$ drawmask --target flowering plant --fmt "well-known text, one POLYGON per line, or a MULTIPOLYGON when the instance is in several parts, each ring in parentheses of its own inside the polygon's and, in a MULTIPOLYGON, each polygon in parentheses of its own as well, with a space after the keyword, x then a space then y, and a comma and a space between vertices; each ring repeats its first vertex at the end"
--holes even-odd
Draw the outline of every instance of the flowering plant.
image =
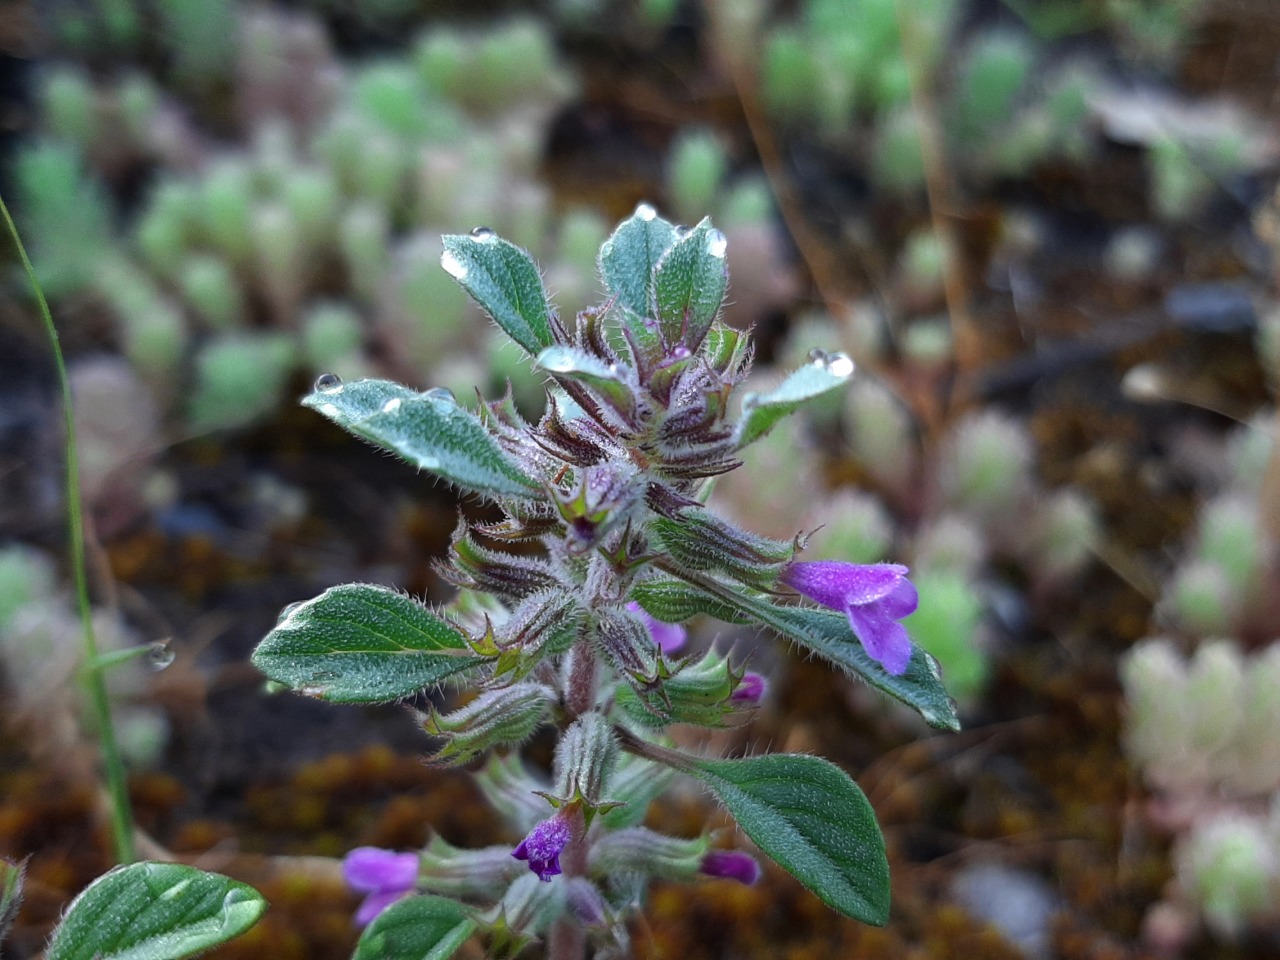
POLYGON ((598 261, 608 300, 565 323, 550 305, 537 268, 524 251, 484 229, 445 238, 442 266, 549 377, 546 413, 527 423, 509 397, 468 409, 443 390, 419 392, 393 382, 322 377, 303 402, 349 431, 497 506, 502 519, 459 522, 442 574, 460 589, 448 606, 436 610, 382 585, 347 584, 289 608, 254 653, 254 662, 270 679, 309 696, 343 703, 406 699, 452 678, 475 687, 476 696, 450 713, 433 707, 420 723, 439 744, 433 762, 459 764, 490 753, 477 778, 488 799, 524 838, 516 847, 458 850, 438 838, 413 856, 360 849, 347 858, 348 878, 367 897, 357 958, 446 957, 472 935, 487 936, 493 953, 512 954, 531 939, 545 937, 553 959, 627 954, 627 916, 639 908, 649 879, 720 877, 753 883, 759 867, 747 853, 711 849, 710 837, 678 840, 640 826, 650 802, 676 773, 695 777, 720 800, 756 845, 835 910, 868 923, 887 921, 890 883, 883 839, 866 797, 846 774, 828 761, 798 754, 711 759, 673 749, 664 732, 673 723, 719 728, 746 717, 765 693, 765 683, 718 650, 682 656, 684 622, 697 615, 764 626, 914 708, 936 728, 957 729, 956 715, 931 658, 913 646, 898 620, 914 610, 915 594, 902 567, 798 561, 804 538, 776 541, 742 530, 702 505, 708 479, 736 468, 745 449, 810 400, 844 386, 854 371, 847 356, 818 354, 769 393, 747 393, 735 419, 729 401, 751 367, 748 337, 718 321, 727 285, 726 238, 706 220, 690 229, 673 226, 644 204, 605 241, 598 261), (549 783, 521 760, 519 747, 543 724, 560 731, 549 783), (800 604, 788 588, 834 611, 800 604))

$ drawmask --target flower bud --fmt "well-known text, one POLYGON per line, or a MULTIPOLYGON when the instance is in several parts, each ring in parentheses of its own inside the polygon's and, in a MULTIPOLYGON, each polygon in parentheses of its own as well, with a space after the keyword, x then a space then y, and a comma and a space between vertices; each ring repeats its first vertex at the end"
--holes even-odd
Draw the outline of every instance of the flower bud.
POLYGON ((518 683, 508 687, 485 691, 463 707, 443 715, 433 710, 423 721, 422 725, 427 734, 445 739, 445 745, 429 759, 433 765, 461 765, 494 746, 522 743, 546 720, 555 695, 550 688, 535 683, 518 683))
POLYGON ((613 772, 618 756, 618 746, 609 721, 601 714, 593 711, 582 715, 563 734, 555 754, 555 780, 557 799, 566 804, 579 800, 585 801, 590 811, 606 804, 602 796, 604 786, 613 772))
POLYGON ((721 850, 711 850, 706 853, 699 866, 699 871, 708 877, 733 879, 748 886, 753 885, 758 881, 761 873, 758 862, 748 854, 739 851, 721 850))
POLYGON ((620 688, 616 694, 617 705, 631 720, 647 726, 662 727, 669 723, 685 723, 714 728, 724 726, 726 717, 742 706, 755 706, 764 690, 764 679, 753 673, 751 682, 733 672, 727 658, 714 651, 710 651, 697 661, 685 660, 674 674, 652 689, 620 688))
POLYGON ((709 850, 709 840, 705 837, 689 840, 674 838, 640 826, 604 833, 592 844, 589 856, 589 871, 592 876, 606 878, 619 873, 634 872, 657 878, 686 882, 694 879, 701 873, 704 860, 709 850))
POLYGON ((479 897, 492 897, 494 889, 499 889, 514 880, 524 869, 512 859, 510 846, 500 845, 476 849, 457 848, 436 835, 421 854, 418 885, 424 891, 454 898, 479 897))

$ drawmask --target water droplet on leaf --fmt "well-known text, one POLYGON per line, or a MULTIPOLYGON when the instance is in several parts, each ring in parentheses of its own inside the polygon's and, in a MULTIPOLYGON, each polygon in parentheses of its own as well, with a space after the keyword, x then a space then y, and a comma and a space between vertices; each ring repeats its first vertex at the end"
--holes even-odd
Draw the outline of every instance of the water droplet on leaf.
POLYGON ((164 670, 174 662, 176 655, 167 641, 157 641, 150 644, 146 657, 149 665, 153 670, 158 671, 164 670))
POLYGON ((381 412, 386 413, 392 413, 399 409, 402 402, 401 398, 395 397, 386 401, 381 408, 381 412))
POLYGON ((722 258, 726 255, 727 247, 727 239, 724 233, 719 230, 713 230, 708 233, 707 248, 709 253, 713 256, 718 258, 722 258))
POLYGON ((284 607, 278 617, 277 624, 283 623, 290 615, 302 605, 302 601, 297 601, 289 604, 284 607))
POLYGON ((687 235, 689 231, 689 227, 682 225, 677 225, 674 229, 674 233, 677 238, 682 238, 687 235))
POLYGON ((653 221, 657 215, 657 211, 651 204, 641 202, 635 209, 634 215, 641 220, 646 222, 653 221))
POLYGON ((828 353, 823 349, 815 348, 810 350, 807 356, 809 362, 815 366, 825 367, 828 361, 829 357, 828 353))
POLYGON ((482 242, 492 240, 495 236, 495 232, 490 228, 486 226, 477 226, 470 231, 470 236, 475 239, 482 242))
POLYGON ((314 384, 314 391, 322 393, 333 393, 342 389, 344 385, 342 379, 338 375, 331 373, 324 373, 317 378, 314 384))
POLYGON ((423 395, 427 398, 435 400, 444 401, 451 403, 456 403, 456 397, 452 390, 445 387, 436 387, 426 390, 423 395))
POLYGON ((838 352, 828 355, 826 369, 833 375, 839 377, 847 377, 853 375, 855 368, 855 364, 852 358, 842 352, 838 352))
POLYGON ((466 278, 468 271, 467 266, 459 260, 455 254, 450 250, 446 250, 441 256, 441 265, 446 272, 455 279, 460 281, 466 278))

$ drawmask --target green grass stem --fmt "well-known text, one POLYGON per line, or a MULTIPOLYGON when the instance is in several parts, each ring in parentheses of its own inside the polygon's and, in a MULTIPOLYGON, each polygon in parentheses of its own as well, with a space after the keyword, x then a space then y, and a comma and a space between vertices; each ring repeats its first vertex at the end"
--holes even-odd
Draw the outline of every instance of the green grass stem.
POLYGON ((100 655, 93 626, 85 559, 84 514, 80 485, 77 445, 70 385, 57 331, 44 293, 7 206, 0 197, 0 213, 12 238, 38 305, 52 349, 62 395, 66 442, 65 447, 66 467, 65 480, 71 565, 83 635, 84 660, 81 673, 97 728, 111 809, 111 823, 116 858, 122 865, 136 861, 133 821, 124 766, 112 721, 104 675, 105 663, 100 655))

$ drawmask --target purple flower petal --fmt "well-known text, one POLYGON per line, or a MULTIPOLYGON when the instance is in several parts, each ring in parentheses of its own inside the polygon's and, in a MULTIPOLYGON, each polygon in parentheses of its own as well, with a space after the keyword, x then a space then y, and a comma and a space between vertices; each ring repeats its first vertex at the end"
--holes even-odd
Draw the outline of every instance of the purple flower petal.
POLYGON ((558 857, 573 836, 568 819, 558 814, 537 824, 513 851, 512 856, 520 860, 528 862, 530 869, 546 882, 562 872, 558 857))
POLYGON ((375 847, 362 847, 351 850, 343 861, 344 879, 348 886, 357 891, 367 893, 402 892, 413 888, 417 881, 419 870, 419 856, 413 853, 399 853, 375 847))
POLYGON ((654 641, 664 653, 672 654, 678 652, 685 644, 687 637, 687 632, 683 626, 658 620, 652 616, 636 601, 632 601, 627 604, 627 609, 638 616, 644 623, 654 641))
POLYGON ((767 681, 762 675, 752 672, 747 672, 743 676, 729 697, 730 701, 754 705, 759 704, 767 691, 767 681))
POLYGON ((909 568, 895 564, 878 564, 864 565, 833 561, 794 562, 783 570, 782 580, 816 603, 835 609, 841 609, 848 604, 865 604, 889 595, 904 579, 909 568))
POLYGON ((906 629, 883 610, 879 605, 873 604, 861 607, 851 605, 847 610, 851 626, 869 655, 882 664, 887 672, 895 676, 904 673, 911 657, 912 645, 906 629))
POLYGON ((808 598, 820 604, 847 613, 852 628, 870 656, 878 661, 891 675, 904 674, 912 654, 912 646, 908 633, 898 621, 914 612, 918 605, 918 593, 906 576, 908 568, 894 564, 864 565, 829 561, 791 563, 782 572, 782 580, 808 598))
POLYGON ((355 923, 362 927, 366 926, 370 923, 384 910, 400 899, 408 895, 409 891, 405 890, 396 891, 376 892, 368 894, 363 900, 354 917, 355 923))
POLYGON ((760 868, 755 859, 749 855, 738 851, 712 850, 704 856, 699 868, 700 872, 711 877, 733 879, 747 885, 754 885, 760 877, 760 868))

